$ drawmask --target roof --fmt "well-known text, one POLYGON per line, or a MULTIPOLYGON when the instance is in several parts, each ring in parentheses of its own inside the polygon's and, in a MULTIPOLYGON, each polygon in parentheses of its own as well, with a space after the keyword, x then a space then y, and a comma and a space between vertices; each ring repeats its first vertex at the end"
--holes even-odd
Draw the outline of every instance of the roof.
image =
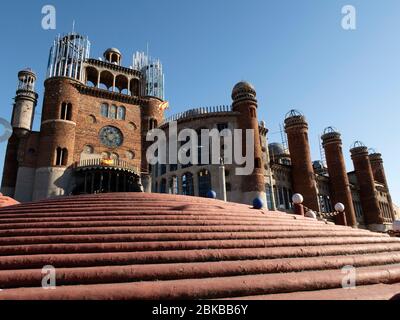
POLYGON ((137 193, 122 193, 58 198, 0 209, 0 289, 0 299, 212 299, 216 298, 285 299, 389 299, 400 292, 400 240, 364 230, 359 230, 293 215, 252 209, 247 206, 215 200, 181 196, 137 193), (57 290, 41 289, 42 268, 50 264, 56 268, 57 290), (352 265, 357 268, 357 287, 353 290, 341 289, 343 277, 342 267, 352 265))

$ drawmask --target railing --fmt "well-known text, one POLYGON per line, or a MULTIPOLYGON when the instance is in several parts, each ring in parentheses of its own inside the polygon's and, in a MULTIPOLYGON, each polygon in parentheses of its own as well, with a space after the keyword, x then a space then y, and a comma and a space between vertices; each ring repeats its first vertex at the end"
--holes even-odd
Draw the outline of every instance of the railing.
POLYGON ((192 109, 181 113, 176 114, 165 119, 161 125, 174 121, 178 121, 189 117, 201 115, 205 114, 220 113, 230 112, 232 111, 232 107, 231 106, 223 105, 224 106, 204 107, 192 109))
POLYGON ((111 167, 123 169, 132 171, 138 174, 139 174, 139 172, 138 167, 134 166, 130 164, 126 161, 117 159, 109 159, 96 158, 92 159, 80 160, 81 161, 75 163, 75 168, 79 168, 100 167, 111 167))

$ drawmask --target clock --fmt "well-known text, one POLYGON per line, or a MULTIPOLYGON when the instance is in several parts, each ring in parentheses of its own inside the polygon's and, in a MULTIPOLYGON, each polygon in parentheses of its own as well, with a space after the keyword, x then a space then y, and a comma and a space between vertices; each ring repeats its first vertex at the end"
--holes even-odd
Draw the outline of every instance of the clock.
POLYGON ((123 137, 122 133, 118 128, 110 126, 105 126, 107 127, 103 127, 100 131, 99 136, 101 143, 108 147, 113 148, 115 148, 121 146, 123 142, 123 137))

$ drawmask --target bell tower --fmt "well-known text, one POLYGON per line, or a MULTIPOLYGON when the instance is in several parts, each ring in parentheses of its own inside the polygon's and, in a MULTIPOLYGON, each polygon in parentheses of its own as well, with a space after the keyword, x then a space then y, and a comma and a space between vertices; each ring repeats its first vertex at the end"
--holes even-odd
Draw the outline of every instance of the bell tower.
POLYGON ((14 131, 17 136, 21 138, 27 135, 32 130, 32 126, 34 118, 34 113, 37 103, 38 95, 35 91, 36 75, 32 70, 28 68, 23 70, 18 73, 18 86, 16 94, 15 101, 12 118, 12 126, 14 131))
POLYGON ((25 144, 25 141, 29 136, 32 130, 32 126, 34 118, 34 113, 37 103, 38 95, 35 91, 36 75, 31 69, 27 68, 18 73, 18 84, 16 93, 11 122, 13 132, 8 142, 4 166, 1 190, 3 194, 14 198, 16 188, 18 171, 25 144))

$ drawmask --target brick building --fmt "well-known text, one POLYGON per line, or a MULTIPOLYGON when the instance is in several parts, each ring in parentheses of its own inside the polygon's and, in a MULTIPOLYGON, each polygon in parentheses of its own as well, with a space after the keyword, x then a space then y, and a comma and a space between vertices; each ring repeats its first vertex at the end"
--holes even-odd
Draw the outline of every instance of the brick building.
POLYGON ((258 120, 256 92, 253 86, 246 82, 239 82, 233 89, 231 106, 192 109, 168 119, 164 118, 163 76, 160 61, 152 62, 145 56, 136 54, 131 68, 123 66, 121 52, 114 48, 106 50, 102 59, 92 59, 89 54, 90 44, 86 37, 73 33, 56 39, 51 49, 43 102, 40 132, 33 131, 32 126, 38 95, 35 90, 36 75, 29 68, 18 73, 19 80, 12 117, 13 134, 8 143, 4 168, 1 193, 22 202, 26 202, 66 195, 118 192, 149 192, 179 194, 205 197, 210 190, 215 190, 219 199, 249 204, 257 197, 262 198, 270 210, 292 212, 292 195, 300 192, 304 197, 304 205, 315 211, 331 212, 338 201, 346 205, 346 221, 338 219, 336 223, 386 232, 395 217, 381 155, 376 153, 370 154, 365 146, 357 143, 351 151, 355 171, 348 173, 345 166, 340 133, 329 127, 321 138, 327 162, 312 161, 308 136, 308 124, 304 115, 294 111, 288 113, 285 120, 288 147, 277 143, 268 143, 266 123, 258 120), (203 129, 254 129, 254 172, 247 176, 235 175, 236 164, 198 164, 194 165, 164 164, 150 166, 146 159, 146 151, 150 143, 146 141, 146 135, 152 128, 159 128, 168 133, 170 121, 177 121, 178 129, 191 128, 199 132, 203 129))

